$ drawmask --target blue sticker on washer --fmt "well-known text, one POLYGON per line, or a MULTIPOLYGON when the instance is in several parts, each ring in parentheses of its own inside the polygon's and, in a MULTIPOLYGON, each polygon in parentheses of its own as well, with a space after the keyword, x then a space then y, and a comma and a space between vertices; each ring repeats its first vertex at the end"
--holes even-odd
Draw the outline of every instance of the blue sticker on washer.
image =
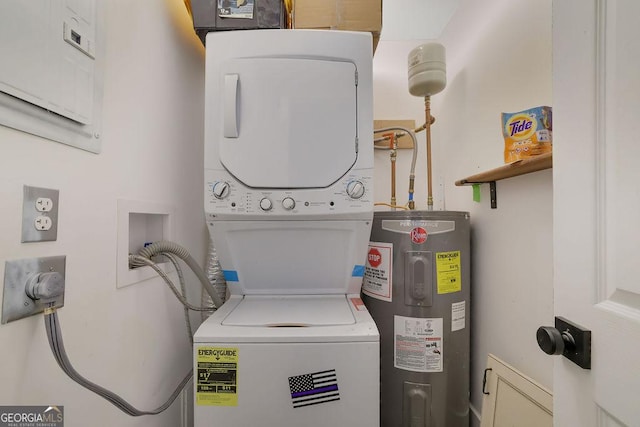
POLYGON ((234 270, 223 270, 223 274, 226 281, 238 282, 239 281, 238 276, 238 272, 234 270))
POLYGON ((353 277, 363 277, 364 275, 365 270, 365 266, 363 265, 355 265, 353 269, 352 276, 353 277))

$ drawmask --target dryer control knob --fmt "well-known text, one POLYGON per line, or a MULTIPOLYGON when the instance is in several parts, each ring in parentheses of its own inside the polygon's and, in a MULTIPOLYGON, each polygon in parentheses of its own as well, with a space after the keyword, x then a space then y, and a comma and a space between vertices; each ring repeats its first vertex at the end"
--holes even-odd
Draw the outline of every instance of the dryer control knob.
POLYGON ((229 194, 230 190, 230 185, 226 182, 220 181, 213 184, 212 189, 213 194, 216 199, 222 199, 226 198, 229 194))
POLYGON ((294 199, 290 197, 287 197, 282 200, 282 206, 287 210, 291 210, 295 208, 295 201, 294 199))
POLYGON ((273 206, 271 200, 267 198, 264 198, 260 200, 260 207, 263 211, 267 211, 271 210, 273 206))
POLYGON ((348 183, 346 191, 349 197, 353 199, 357 199, 361 198, 364 194, 365 193, 365 189, 364 184, 360 181, 356 180, 348 183))

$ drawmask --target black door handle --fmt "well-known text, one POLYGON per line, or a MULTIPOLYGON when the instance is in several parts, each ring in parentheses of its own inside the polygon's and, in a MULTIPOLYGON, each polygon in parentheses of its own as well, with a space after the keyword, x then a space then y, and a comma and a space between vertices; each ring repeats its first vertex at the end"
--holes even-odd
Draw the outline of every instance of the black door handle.
POLYGON ((563 355, 584 369, 591 369, 591 331, 588 330, 562 317, 555 317, 555 327, 547 326, 541 326, 537 331, 536 336, 539 347, 546 353, 550 355, 563 355))
POLYGON ((564 353, 565 348, 570 349, 575 346, 575 341, 572 335, 567 331, 561 332, 554 327, 544 326, 538 328, 536 337, 539 347, 546 353, 550 355, 560 355, 564 353))

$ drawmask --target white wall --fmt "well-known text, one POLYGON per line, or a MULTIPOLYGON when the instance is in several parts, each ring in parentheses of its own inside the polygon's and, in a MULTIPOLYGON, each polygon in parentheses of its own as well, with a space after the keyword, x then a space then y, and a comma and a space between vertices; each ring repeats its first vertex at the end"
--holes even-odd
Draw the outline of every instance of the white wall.
POLYGON ((408 40, 438 38, 440 34, 457 8, 461 0, 406 0, 401 2, 389 0, 382 2, 383 14, 383 26, 380 39, 384 41, 397 40, 408 40))
MULTIPOLYGON (((116 289, 116 259, 117 199, 158 202, 175 207, 175 240, 187 247, 198 260, 204 260, 207 239, 202 206, 203 104, 204 65, 201 49, 181 32, 172 13, 182 1, 141 0, 137 1, 111 0, 102 4, 107 30, 103 113, 102 154, 96 155, 0 126, 0 260, 57 255, 67 255, 65 307, 59 311, 67 351, 77 370, 94 381, 117 392, 141 409, 151 409, 163 403, 191 367, 191 351, 186 334, 181 306, 159 280, 153 279, 131 287, 116 289), (60 189, 59 229, 57 242, 20 244, 23 184, 60 189)), ((104 400, 81 388, 65 376, 55 362, 48 347, 41 315, 0 326, 0 404, 65 405, 66 426, 158 426, 175 427, 180 425, 180 399, 161 416, 130 418, 104 400)), ((0 265, 0 278, 5 274, 3 261, 0 265)))
MULTIPOLYGON (((498 182, 498 209, 490 209, 488 185, 482 186, 482 203, 473 203, 471 187, 454 187, 456 180, 503 164, 503 139, 501 133, 500 113, 518 111, 539 105, 552 105, 551 80, 551 0, 464 0, 439 40, 447 49, 448 84, 445 90, 432 98, 432 111, 437 120, 433 128, 435 208, 440 209, 470 211, 472 221, 472 299, 471 308, 472 354, 471 402, 480 411, 482 399, 481 385, 487 354, 492 353, 550 389, 552 385, 552 358, 538 350, 535 338, 537 326, 553 324, 552 251, 552 175, 550 170, 498 182)), ((374 118, 379 119, 415 118, 418 125, 424 122, 423 101, 408 94, 406 79, 406 58, 409 50, 424 41, 405 42, 381 41, 374 62, 374 118)), ((376 201, 388 201, 388 154, 377 152, 376 157, 376 201)), ((425 209, 424 148, 421 144, 416 191, 417 208, 425 209)), ((406 200, 405 179, 409 155, 404 150, 400 154, 399 201, 406 200)))

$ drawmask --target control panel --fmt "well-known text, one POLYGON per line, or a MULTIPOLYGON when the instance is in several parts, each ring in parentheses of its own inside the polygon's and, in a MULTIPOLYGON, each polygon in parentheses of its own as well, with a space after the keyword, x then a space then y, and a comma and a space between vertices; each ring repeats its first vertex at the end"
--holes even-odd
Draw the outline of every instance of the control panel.
POLYGON ((256 189, 247 187, 237 181, 225 171, 206 170, 205 209, 208 214, 221 215, 227 214, 240 215, 281 215, 292 216, 321 215, 329 213, 353 213, 370 211, 373 200, 372 177, 368 174, 360 174, 356 171, 344 176, 330 187, 321 189, 256 189))

